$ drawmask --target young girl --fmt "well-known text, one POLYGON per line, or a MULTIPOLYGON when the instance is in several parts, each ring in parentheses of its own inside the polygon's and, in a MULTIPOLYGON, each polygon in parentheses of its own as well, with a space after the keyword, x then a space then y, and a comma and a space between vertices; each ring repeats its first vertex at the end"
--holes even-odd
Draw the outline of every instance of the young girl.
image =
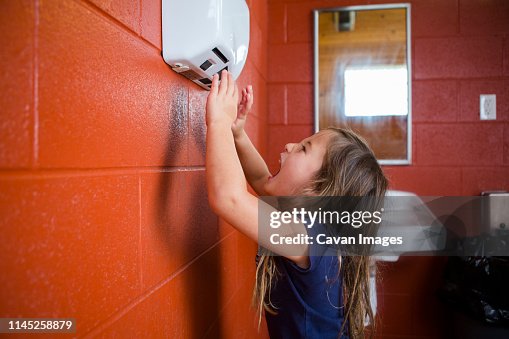
MULTIPOLYGON (((209 201, 214 212, 245 235, 258 242, 258 210, 260 201, 247 190, 246 179, 257 194, 265 196, 370 196, 380 199, 384 198, 387 181, 371 150, 360 138, 350 131, 332 128, 321 131, 297 143, 287 144, 281 156, 278 174, 271 175, 267 166, 244 131, 246 116, 252 106, 253 94, 250 85, 240 93, 231 75, 223 70, 220 83, 217 75, 214 76, 206 107, 207 138, 206 173, 209 201)), ((374 325, 369 295, 369 256, 314 256, 313 246, 305 244, 301 252, 275 256, 265 253, 259 257, 253 299, 258 307, 259 322, 264 309, 270 338, 364 338, 366 318, 374 325)), ((263 247, 268 244, 258 244, 263 247)))

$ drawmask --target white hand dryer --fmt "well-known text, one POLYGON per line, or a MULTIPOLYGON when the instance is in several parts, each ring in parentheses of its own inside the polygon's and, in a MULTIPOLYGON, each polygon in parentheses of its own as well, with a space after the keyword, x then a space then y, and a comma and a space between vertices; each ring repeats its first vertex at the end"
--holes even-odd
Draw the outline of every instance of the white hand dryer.
POLYGON ((212 76, 226 68, 231 73, 235 79, 239 76, 245 64, 248 52, 249 40, 249 10, 245 0, 162 0, 162 53, 164 61, 176 72, 184 76, 205 89, 210 90, 212 76))

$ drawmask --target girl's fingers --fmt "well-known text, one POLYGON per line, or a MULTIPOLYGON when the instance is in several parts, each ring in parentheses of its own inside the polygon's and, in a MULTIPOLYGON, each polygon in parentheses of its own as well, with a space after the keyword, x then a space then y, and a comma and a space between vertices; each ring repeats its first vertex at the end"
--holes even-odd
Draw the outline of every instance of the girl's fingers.
POLYGON ((233 82, 234 91, 233 93, 233 97, 236 103, 237 101, 238 103, 238 98, 239 94, 238 91, 239 93, 238 87, 234 81, 233 82))
POLYGON ((251 109, 252 105, 253 105, 254 99, 253 89, 251 85, 249 85, 247 91, 247 105, 248 109, 251 109))
POLYGON ((252 85, 247 85, 249 86, 245 89, 246 91, 246 93, 251 94, 253 93, 253 90, 252 85))
POLYGON ((212 83, 210 91, 211 96, 212 95, 216 95, 218 92, 218 82, 219 76, 216 74, 214 74, 212 79, 212 83))
POLYGON ((247 105, 252 104, 253 97, 253 93, 252 86, 250 85, 246 87, 245 91, 246 95, 245 94, 246 100, 247 105))
POLYGON ((235 84, 232 76, 230 72, 227 73, 228 82, 228 86, 226 94, 229 96, 233 95, 234 91, 235 84))
POLYGON ((225 70, 224 69, 221 73, 221 81, 219 85, 219 93, 224 94, 227 92, 228 84, 228 72, 225 70))

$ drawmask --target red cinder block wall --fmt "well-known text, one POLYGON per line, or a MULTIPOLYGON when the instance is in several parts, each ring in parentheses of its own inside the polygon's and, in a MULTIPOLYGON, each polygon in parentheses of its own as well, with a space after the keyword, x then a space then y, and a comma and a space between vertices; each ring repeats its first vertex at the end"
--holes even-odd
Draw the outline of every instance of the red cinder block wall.
MULTIPOLYGON (((411 166, 393 166, 384 168, 393 189, 412 191, 420 195, 477 195, 484 190, 509 188, 509 2, 504 0, 423 0, 401 1, 333 0, 269 0, 269 78, 268 155, 273 169, 278 167, 277 159, 285 143, 302 139, 313 133, 313 9, 367 4, 407 2, 412 4, 413 144, 413 161, 411 166), (479 121, 479 94, 497 94, 497 121, 479 121)), ((442 333, 449 327, 447 315, 434 293, 440 284, 445 258, 435 257, 406 257, 397 262, 384 265, 378 290, 378 311, 381 321, 377 337, 407 337, 432 338, 442 333)))
MULTIPOLYGON (((1 113, 0 136, 0 317, 68 317, 77 319, 78 336, 197 338, 248 338, 257 336, 254 312, 249 309, 254 273, 256 244, 213 216, 207 203, 204 169, 205 137, 204 106, 207 92, 170 70, 161 57, 161 0, 102 1, 54 0, 21 1, 3 1, 0 6, 0 107, 1 113)), ((257 96, 253 114, 249 117, 248 133, 264 154, 267 131, 267 45, 268 21, 266 0, 247 0, 251 14, 251 42, 248 61, 238 82, 241 87, 252 83, 257 96)), ((263 326, 260 337, 268 336, 263 326)))

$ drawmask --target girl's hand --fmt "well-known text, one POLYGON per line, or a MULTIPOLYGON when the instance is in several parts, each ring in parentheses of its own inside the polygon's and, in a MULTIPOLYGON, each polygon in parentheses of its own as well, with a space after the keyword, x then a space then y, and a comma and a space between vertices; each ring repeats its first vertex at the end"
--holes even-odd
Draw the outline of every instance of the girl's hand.
POLYGON ((206 122, 207 126, 217 123, 226 124, 229 126, 235 121, 237 115, 238 89, 231 74, 225 70, 221 72, 221 81, 218 85, 219 77, 216 73, 213 77, 211 89, 207 99, 206 108, 206 122))
POLYGON ((238 106, 237 116, 236 120, 232 123, 232 132, 235 137, 240 136, 244 128, 246 121, 247 115, 251 110, 253 103, 253 90, 251 84, 249 86, 242 90, 242 97, 240 102, 238 106))

